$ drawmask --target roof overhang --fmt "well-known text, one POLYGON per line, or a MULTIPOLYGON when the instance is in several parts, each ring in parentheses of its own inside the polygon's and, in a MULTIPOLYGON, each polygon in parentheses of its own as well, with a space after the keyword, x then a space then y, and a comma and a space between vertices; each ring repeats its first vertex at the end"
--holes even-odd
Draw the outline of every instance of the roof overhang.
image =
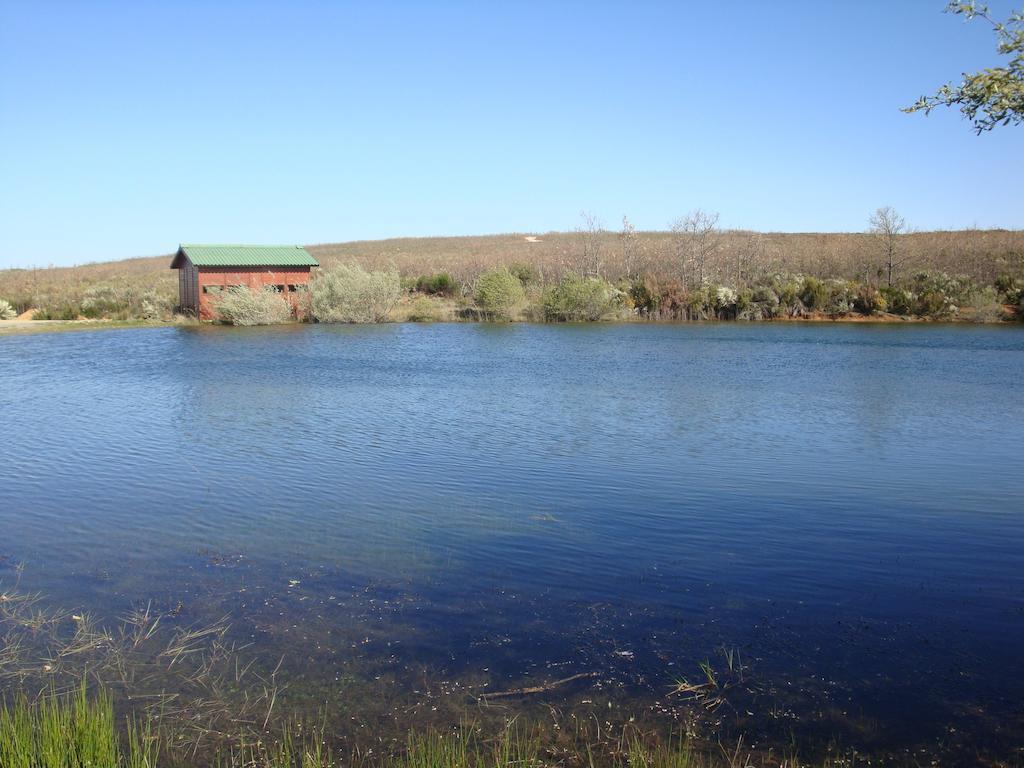
POLYGON ((179 269, 184 267, 184 263, 188 258, 183 249, 180 246, 170 264, 170 269, 179 269))
POLYGON ((301 269, 319 266, 319 262, 310 255, 303 247, 294 245, 229 245, 223 244, 205 245, 181 244, 169 268, 180 269, 185 265, 186 261, 199 268, 242 268, 301 269))

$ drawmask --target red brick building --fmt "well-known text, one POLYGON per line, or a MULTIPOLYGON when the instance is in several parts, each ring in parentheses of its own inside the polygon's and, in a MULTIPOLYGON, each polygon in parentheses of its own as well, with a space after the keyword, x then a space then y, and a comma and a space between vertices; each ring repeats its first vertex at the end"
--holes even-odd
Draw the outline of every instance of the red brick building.
POLYGON ((320 266, 318 262, 301 246, 203 245, 181 245, 169 267, 179 270, 179 301, 180 311, 192 314, 203 320, 217 320, 216 304, 219 293, 236 286, 245 286, 253 290, 271 290, 281 293, 290 303, 296 316, 301 315, 308 290, 311 268, 320 266))

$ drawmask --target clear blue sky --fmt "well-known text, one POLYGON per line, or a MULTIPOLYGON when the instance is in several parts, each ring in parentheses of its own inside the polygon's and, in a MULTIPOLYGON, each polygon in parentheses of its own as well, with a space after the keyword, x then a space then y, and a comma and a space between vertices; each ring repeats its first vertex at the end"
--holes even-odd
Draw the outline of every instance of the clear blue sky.
MULTIPOLYGON (((581 209, 591 210, 614 229, 626 212, 640 229, 659 229, 694 207, 720 211, 722 226, 777 231, 859 231, 879 205, 893 205, 917 228, 1024 227, 1024 127, 1009 127, 978 137, 955 110, 908 117, 897 110, 961 72, 995 64, 994 37, 985 23, 943 14, 944 0, 850 0, 843 2, 488 3, 194 2, 65 2, 0 0, 0 266, 67 264, 170 252, 182 242, 329 242, 402 236, 544 231, 576 227, 581 209)), ((1004 16, 1015 4, 995 0, 992 10, 1004 16)))

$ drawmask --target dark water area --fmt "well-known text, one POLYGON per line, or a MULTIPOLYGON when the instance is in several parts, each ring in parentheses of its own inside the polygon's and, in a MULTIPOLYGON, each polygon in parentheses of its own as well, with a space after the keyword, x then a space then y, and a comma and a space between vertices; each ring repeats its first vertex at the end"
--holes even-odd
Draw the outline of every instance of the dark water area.
MULTIPOLYGON (((981 754, 1010 760, 1024 748, 1024 471, 1024 327, 715 324, 676 326, 407 325, 254 329, 172 328, 0 337, 0 590, 16 581, 53 603, 111 619, 148 602, 186 622, 227 616, 248 654, 290 680, 286 704, 360 699, 379 724, 414 727, 418 718, 458 717, 479 695, 588 674, 539 698, 550 705, 637 714, 671 729, 683 721, 703 735, 744 733, 758 745, 835 742, 876 754, 981 754), (697 681, 706 659, 720 679, 723 707, 671 692, 680 680, 697 681)), ((502 707, 537 707, 537 697, 510 698, 502 707)))

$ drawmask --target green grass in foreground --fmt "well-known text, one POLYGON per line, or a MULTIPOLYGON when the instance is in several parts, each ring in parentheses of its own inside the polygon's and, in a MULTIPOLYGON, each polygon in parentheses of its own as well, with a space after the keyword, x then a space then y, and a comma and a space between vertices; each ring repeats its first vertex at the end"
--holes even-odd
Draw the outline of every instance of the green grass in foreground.
MULTIPOLYGON (((120 729, 110 694, 102 691, 90 698, 84 685, 67 694, 54 694, 32 701, 22 695, 0 706, 0 767, 5 768, 156 768, 160 766, 214 766, 218 768, 329 768, 343 765, 358 768, 537 768, 566 764, 566 755, 546 750, 538 737, 514 721, 494 738, 486 738, 470 725, 446 734, 431 730, 410 736, 403 752, 393 755, 375 755, 371 752, 352 754, 343 759, 331 752, 322 729, 304 730, 297 725, 272 742, 243 741, 223 750, 216 758, 200 759, 193 754, 172 754, 163 747, 164 737, 149 721, 141 722, 126 717, 120 729)), ((757 764, 794 768, 799 762, 776 758, 765 762, 751 762, 751 756, 743 752, 699 753, 685 741, 649 745, 637 734, 623 739, 611 764, 616 768, 743 768, 757 764)), ((588 750, 568 763, 595 768, 596 759, 588 750)))
POLYGON ((124 740, 118 737, 112 701, 109 695, 102 692, 90 700, 83 685, 72 694, 54 695, 31 704, 23 695, 0 710, 0 765, 4 768, 155 768, 159 754, 160 742, 150 725, 127 721, 124 740))

